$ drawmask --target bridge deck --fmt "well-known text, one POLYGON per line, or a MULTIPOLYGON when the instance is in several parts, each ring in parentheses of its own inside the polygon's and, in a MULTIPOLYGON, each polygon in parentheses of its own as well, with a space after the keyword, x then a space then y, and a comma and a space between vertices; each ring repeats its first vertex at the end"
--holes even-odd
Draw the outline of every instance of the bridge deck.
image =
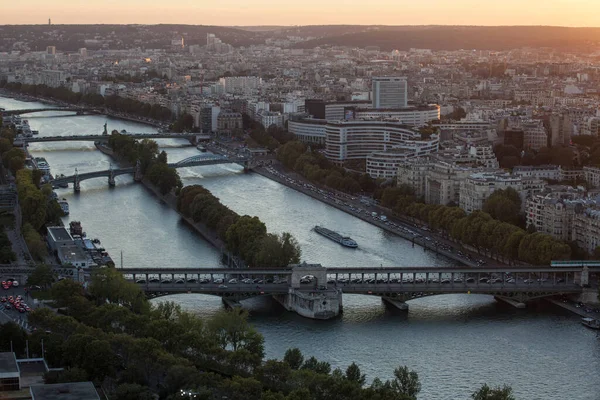
MULTIPOLYGON (((332 276, 336 274, 343 275, 379 274, 420 274, 427 273, 432 274, 443 273, 480 274, 500 273, 504 272, 513 273, 568 273, 581 272, 582 267, 522 267, 500 266, 479 267, 475 268, 460 266, 455 267, 444 267, 440 268, 422 267, 395 267, 373 268, 327 268, 327 275, 332 276)), ((119 270, 125 274, 189 274, 246 275, 250 276, 257 275, 291 275, 292 269, 242 269, 202 268, 126 268, 119 270)), ((589 269, 590 273, 600 272, 600 267, 589 269)))

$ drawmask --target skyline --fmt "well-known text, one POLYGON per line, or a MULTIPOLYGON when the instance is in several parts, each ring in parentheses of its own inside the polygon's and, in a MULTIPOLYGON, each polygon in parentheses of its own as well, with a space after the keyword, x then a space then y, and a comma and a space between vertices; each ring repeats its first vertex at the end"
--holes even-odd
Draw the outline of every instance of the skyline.
POLYGON ((309 25, 455 25, 492 26, 537 26, 600 27, 600 22, 597 17, 600 5, 596 0, 528 0, 526 6, 520 0, 507 0, 501 3, 485 4, 475 0, 431 0, 425 4, 411 1, 375 0, 366 6, 357 0, 331 0, 326 3, 315 0, 307 0, 300 4, 291 4, 275 7, 269 0, 256 0, 250 10, 242 0, 224 0, 216 4, 199 4, 191 0, 174 0, 167 4, 149 4, 140 0, 129 0, 121 2, 117 0, 92 0, 84 3, 74 0, 58 0, 52 2, 33 0, 27 3, 14 3, 3 6, 0 25, 46 25, 49 17, 54 24, 188 24, 193 25, 244 26, 277 25, 286 26, 309 25))

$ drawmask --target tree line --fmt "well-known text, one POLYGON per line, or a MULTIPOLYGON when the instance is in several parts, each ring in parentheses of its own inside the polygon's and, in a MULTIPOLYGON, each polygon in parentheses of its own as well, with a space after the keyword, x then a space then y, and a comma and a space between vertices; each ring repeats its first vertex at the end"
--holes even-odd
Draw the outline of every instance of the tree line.
POLYGON ((377 182, 367 174, 347 170, 339 166, 335 165, 319 152, 313 150, 303 143, 299 141, 291 141, 277 149, 277 159, 287 168, 293 170, 315 184, 322 185, 347 193, 374 192, 377 187, 377 182))
POLYGON ((476 211, 468 215, 461 208, 454 206, 426 204, 416 197, 412 188, 406 184, 382 190, 381 204, 392 209, 395 215, 409 217, 414 221, 426 224, 436 231, 440 232, 447 238, 474 248, 480 253, 507 262, 521 261, 536 265, 549 265, 552 259, 570 259, 571 247, 566 243, 543 233, 528 231, 515 224, 519 222, 520 199, 515 189, 498 190, 486 199, 482 211, 476 211))
POLYGON ((177 192, 182 186, 180 176, 175 168, 169 167, 167 157, 166 151, 159 152, 159 148, 156 141, 149 139, 138 140, 129 135, 122 135, 118 131, 113 130, 108 140, 108 144, 115 154, 130 164, 135 165, 139 160, 142 173, 149 179, 151 183, 158 187, 160 191, 163 195, 168 193, 175 189, 177 192))
MULTIPOLYGON (((235 310, 222 311, 208 319, 201 319, 170 302, 150 305, 140 287, 127 280, 115 268, 101 268, 94 271, 87 292, 79 282, 66 279, 55 283, 49 291, 56 313, 47 308, 39 308, 29 314, 29 324, 36 328, 31 334, 12 322, 0 326, 0 351, 13 350, 18 357, 24 357, 27 346, 30 356, 42 356, 42 341, 46 360, 51 368, 64 368, 47 372, 44 376, 45 383, 59 383, 89 381, 102 388, 111 399, 122 400, 179 399, 288 400, 416 400, 422 387, 417 373, 404 366, 396 368, 391 379, 383 381, 376 377, 369 385, 359 366, 352 362, 344 371, 314 357, 305 357, 298 348, 289 349, 282 360, 273 359, 265 360, 264 339, 248 321, 248 312, 235 310)), ((511 388, 490 388, 485 385, 471 395, 474 400, 514 400, 511 388)))
POLYGON ((156 104, 145 103, 135 99, 121 97, 117 95, 103 96, 97 93, 76 93, 63 86, 55 87, 51 87, 44 85, 31 85, 14 82, 8 83, 5 81, 0 81, 0 87, 9 90, 33 96, 38 96, 57 100, 76 105, 86 105, 92 107, 104 107, 113 112, 124 112, 141 117, 164 121, 171 121, 174 117, 169 108, 156 104))
POLYGON ((23 224, 21 230, 30 253, 36 260, 44 260, 47 255, 47 248, 41 234, 47 225, 54 225, 61 224, 60 218, 64 215, 58 202, 52 195, 52 188, 49 184, 41 185, 42 171, 25 169, 26 157, 24 151, 13 146, 14 136, 14 130, 10 127, 2 126, 0 130, 0 148, 4 167, 8 168, 15 178, 19 203, 21 211, 23 224))
POLYGON ((219 238, 226 244, 228 250, 242 259, 247 265, 264 268, 285 267, 290 264, 299 263, 301 251, 296 239, 289 233, 285 232, 279 235, 267 232, 266 225, 257 217, 252 217, 247 215, 241 216, 221 203, 211 192, 199 185, 185 186, 179 193, 177 201, 177 208, 179 212, 195 221, 205 224, 207 228, 215 232, 219 238))

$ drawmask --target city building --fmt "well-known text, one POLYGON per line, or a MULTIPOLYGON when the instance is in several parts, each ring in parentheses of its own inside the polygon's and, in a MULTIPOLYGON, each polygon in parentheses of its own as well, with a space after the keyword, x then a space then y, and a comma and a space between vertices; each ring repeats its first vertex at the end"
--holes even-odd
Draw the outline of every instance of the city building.
POLYGON ((539 166, 515 166, 512 171, 514 175, 525 177, 541 179, 558 181, 562 180, 563 174, 560 166, 556 165, 541 165, 539 166))
POLYGON ((373 108, 392 108, 390 109, 407 107, 408 101, 408 94, 407 92, 408 86, 406 77, 372 77, 372 104, 373 108))
POLYGON ((592 188, 599 188, 600 186, 600 167, 585 166, 583 169, 584 178, 588 185, 592 188))
POLYGON ((417 157, 425 156, 438 151, 439 147, 439 138, 433 134, 430 139, 421 139, 421 134, 396 121, 372 121, 354 120, 347 121, 328 122, 325 126, 325 156, 332 161, 340 164, 348 160, 365 159, 372 153, 397 149, 403 149, 410 150, 417 157))
POLYGON ((542 190, 545 186, 544 182, 537 179, 528 178, 524 178, 520 176, 514 176, 506 172, 480 172, 471 175, 461 183, 459 199, 459 205, 465 212, 470 213, 482 209, 485 201, 495 190, 512 188, 519 192, 523 205, 527 197, 542 190))
POLYGON ((240 136, 243 132, 243 121, 241 113, 229 111, 221 111, 217 118, 217 132, 219 135, 234 136, 240 136))

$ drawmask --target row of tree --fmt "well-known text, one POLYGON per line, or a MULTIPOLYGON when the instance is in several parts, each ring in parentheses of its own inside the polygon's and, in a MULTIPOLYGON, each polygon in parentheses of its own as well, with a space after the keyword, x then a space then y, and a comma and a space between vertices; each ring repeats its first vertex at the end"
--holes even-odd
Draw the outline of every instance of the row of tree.
POLYGON ((149 139, 138 140, 129 135, 123 135, 114 129, 109 138, 108 143, 112 150, 122 159, 131 164, 136 164, 139 160, 142 173, 156 186, 157 186, 162 194, 170 193, 174 188, 177 192, 182 186, 181 180, 177 171, 175 168, 169 167, 167 157, 167 153, 163 151, 159 153, 159 148, 156 141, 149 139))
POLYGON ((179 193, 177 205, 178 211, 197 222, 205 224, 208 229, 215 231, 220 239, 226 244, 228 249, 243 260, 247 265, 268 268, 284 267, 290 264, 299 263, 301 253, 298 243, 290 233, 285 232, 280 235, 268 233, 265 224, 257 217, 251 217, 247 215, 241 216, 221 203, 211 192, 199 185, 185 186, 179 193))
MULTIPOLYGON (((97 386, 101 386, 108 396, 117 400, 149 400, 158 397, 168 400, 181 399, 286 400, 416 400, 421 388, 418 374, 405 367, 395 368, 392 379, 383 382, 376 377, 369 386, 365 376, 354 362, 343 371, 313 357, 307 358, 297 349, 289 349, 282 360, 264 360, 264 338, 248 322, 247 311, 222 311, 206 321, 181 310, 179 306, 166 302, 151 306, 138 286, 125 280, 114 268, 102 268, 94 271, 87 293, 79 283, 68 279, 55 283, 50 292, 54 305, 60 309, 58 314, 46 308, 38 309, 29 314, 29 324, 36 328, 30 335, 15 323, 0 325, 0 351, 13 350, 19 358, 24 356, 27 348, 30 356, 42 356, 42 347, 49 366, 64 369, 47 372, 44 377, 46 383, 93 381, 97 386)), ((514 400, 510 388, 489 389, 486 385, 471 396, 476 400, 514 400)))
POLYGON ((170 109, 161 105, 146 103, 133 99, 121 97, 116 95, 104 96, 94 93, 83 94, 74 92, 63 86, 55 87, 51 87, 44 85, 32 85, 17 83, 8 83, 5 81, 0 81, 0 87, 9 90, 29 95, 53 99, 72 104, 79 105, 87 105, 93 107, 105 107, 110 110, 116 112, 124 112, 144 118, 151 118, 156 120, 169 121, 174 118, 170 109))
POLYGON ((332 163, 322 154, 309 148, 304 144, 298 141, 290 141, 278 149, 277 156, 280 162, 287 168, 293 170, 301 175, 311 182, 329 187, 333 189, 349 193, 371 192, 375 191, 378 185, 376 181, 367 174, 349 171, 332 163))
POLYGON ((448 238, 477 249, 479 253, 505 261, 522 261, 536 265, 548 265, 553 259, 569 259, 571 254, 571 247, 566 243, 556 239, 549 235, 533 232, 528 232, 514 224, 519 209, 520 199, 513 189, 501 190, 488 198, 484 204, 484 211, 477 211, 468 215, 459 207, 442 205, 424 204, 415 197, 411 187, 404 185, 392 188, 386 188, 383 192, 380 204, 393 209, 394 214, 401 216, 407 216, 416 221, 427 224, 433 229, 442 233, 448 238))
POLYGON ((16 255, 12 249, 12 244, 4 230, 0 230, 0 263, 7 264, 12 262, 16 260, 16 255))
MULTIPOLYGON (((530 166, 543 165, 559 165, 566 168, 575 166, 577 159, 572 148, 568 147, 543 147, 538 150, 527 149, 523 151, 512 145, 497 144, 494 148, 495 155, 499 162, 501 168, 513 168, 520 165, 530 166)), ((579 165, 587 165, 587 162, 581 157, 579 165)), ((597 155, 600 156, 600 151, 597 155)))

